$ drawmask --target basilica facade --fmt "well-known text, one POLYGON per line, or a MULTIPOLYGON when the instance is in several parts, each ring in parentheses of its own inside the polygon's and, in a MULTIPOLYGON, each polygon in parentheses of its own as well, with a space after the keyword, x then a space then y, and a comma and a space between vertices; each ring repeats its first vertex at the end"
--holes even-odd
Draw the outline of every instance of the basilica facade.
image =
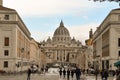
POLYGON ((84 51, 82 43, 78 40, 77 40, 73 37, 72 39, 70 35, 70 34, 67 28, 65 27, 63 22, 61 21, 59 26, 55 31, 52 38, 49 37, 45 42, 45 40, 41 42, 40 43, 40 48, 41 48, 43 53, 46 57, 47 58, 43 58, 47 60, 43 62, 46 62, 43 64, 52 63, 68 63, 79 64, 80 61, 81 61, 80 66, 83 67, 84 67, 84 63, 83 65, 81 65, 84 61, 80 60, 79 60, 81 53, 82 55, 84 51), (78 59, 79 61, 77 61, 78 59))

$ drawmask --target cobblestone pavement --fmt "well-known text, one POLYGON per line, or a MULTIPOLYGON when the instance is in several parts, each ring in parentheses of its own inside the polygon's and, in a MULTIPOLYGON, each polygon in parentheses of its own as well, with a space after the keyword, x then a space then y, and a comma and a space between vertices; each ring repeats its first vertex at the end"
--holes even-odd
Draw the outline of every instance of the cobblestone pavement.
MULTIPOLYGON (((49 75, 45 74, 47 75, 41 74, 33 74, 32 73, 31 78, 30 80, 68 80, 65 78, 60 78, 59 75, 49 75)), ((0 76, 0 80, 27 80, 27 74, 20 74, 22 75, 18 74, 20 75, 13 75, 7 76, 9 75, 0 76)), ((81 80, 96 80, 95 77, 96 76, 90 76, 82 75, 81 78, 81 80)), ((108 80, 113 80, 113 77, 109 77, 108 80)), ((99 77, 98 75, 97 80, 101 80, 100 75, 99 77)), ((75 75, 73 80, 77 80, 75 78, 75 75)), ((72 80, 71 78, 70 80, 72 80)))

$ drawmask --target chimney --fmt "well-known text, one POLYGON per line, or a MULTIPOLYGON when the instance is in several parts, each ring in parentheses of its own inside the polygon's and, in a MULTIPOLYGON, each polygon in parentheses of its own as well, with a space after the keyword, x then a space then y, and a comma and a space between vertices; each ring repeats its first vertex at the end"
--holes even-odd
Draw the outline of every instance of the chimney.
POLYGON ((3 0, 0 0, 0 6, 3 6, 3 0))

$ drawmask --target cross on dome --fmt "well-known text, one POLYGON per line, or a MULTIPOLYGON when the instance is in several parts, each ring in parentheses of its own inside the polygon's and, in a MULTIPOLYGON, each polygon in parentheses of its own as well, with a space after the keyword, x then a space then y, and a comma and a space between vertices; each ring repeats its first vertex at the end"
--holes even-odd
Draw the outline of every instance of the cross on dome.
POLYGON ((61 19, 60 26, 60 27, 64 27, 63 21, 61 19))

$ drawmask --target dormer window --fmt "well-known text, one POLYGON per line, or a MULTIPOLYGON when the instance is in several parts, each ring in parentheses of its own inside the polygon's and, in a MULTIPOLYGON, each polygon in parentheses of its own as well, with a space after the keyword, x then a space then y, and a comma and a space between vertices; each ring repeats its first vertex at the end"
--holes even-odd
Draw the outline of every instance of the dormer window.
POLYGON ((5 15, 4 18, 5 20, 9 20, 9 15, 5 15))

